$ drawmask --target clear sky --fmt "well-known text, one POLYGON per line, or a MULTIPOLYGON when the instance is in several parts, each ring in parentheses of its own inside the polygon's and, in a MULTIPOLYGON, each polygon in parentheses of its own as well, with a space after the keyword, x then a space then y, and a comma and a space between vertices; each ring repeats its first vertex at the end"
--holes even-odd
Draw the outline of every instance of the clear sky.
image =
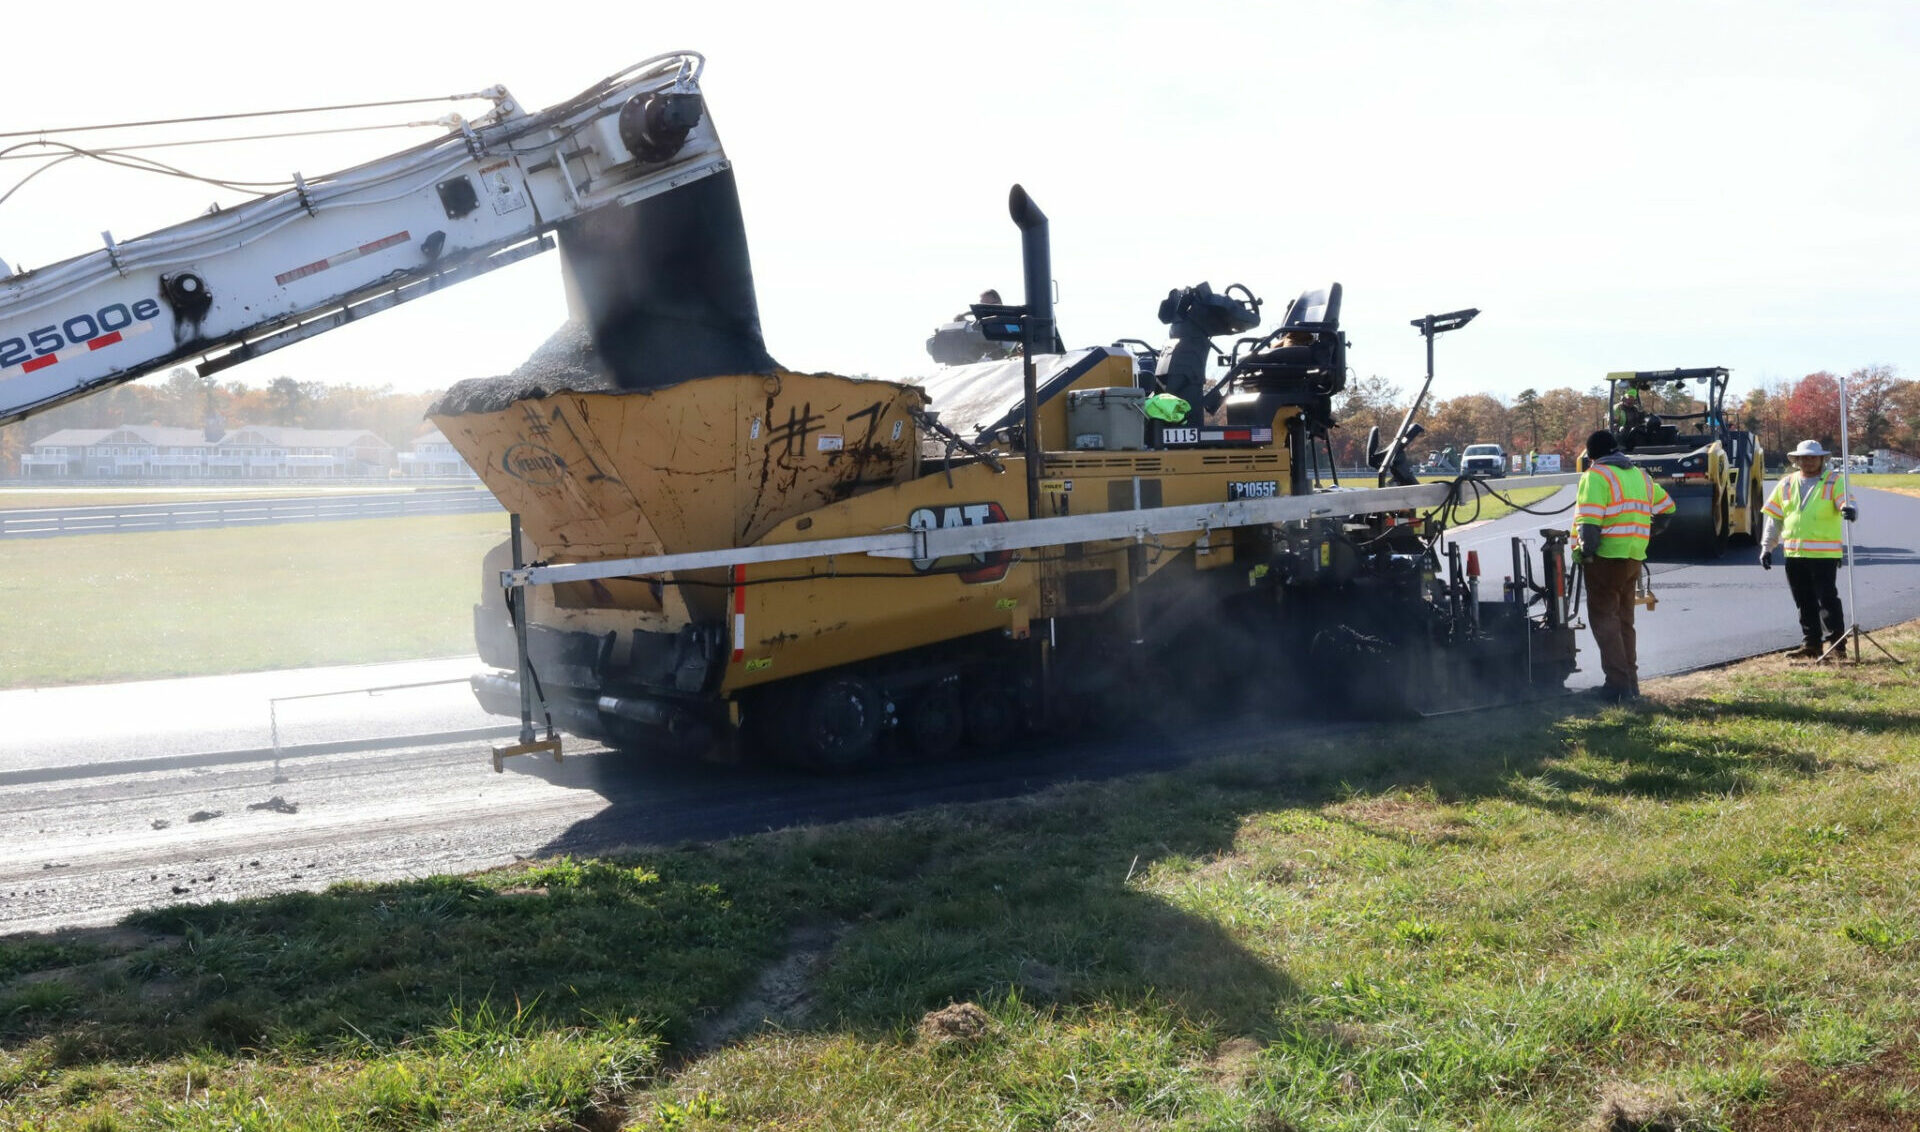
MULTIPOLYGON (((1008 185, 1021 181, 1051 218, 1061 330, 1071 345, 1163 336, 1153 312, 1172 286, 1248 283, 1276 320, 1293 293, 1341 280, 1355 371, 1417 384, 1424 361, 1410 318, 1472 305, 1485 312, 1471 327, 1441 339, 1437 394, 1591 385, 1612 369, 1731 365, 1738 390, 1755 381, 1882 362, 1920 377, 1920 3, 1485 2, 1009 3, 521 3, 267 5, 210 0, 191 9, 115 4, 89 13, 59 4, 11 4, 1 131, 441 94, 505 83, 525 107, 543 108, 646 55, 683 47, 705 52, 708 105, 737 168, 769 350, 789 368, 907 377, 929 368, 922 345, 930 329, 990 285, 1018 301, 1018 237, 1004 210, 1008 185)), ((423 389, 512 368, 565 317, 557 256, 548 255, 227 372, 256 384, 281 376, 423 389)), ((194 216, 225 195, 210 187, 70 161, 0 203, 0 259, 36 267, 194 216)), ((328 172, 424 139, 420 130, 158 152, 183 168, 241 180, 328 172)), ((0 160, 1 193, 33 163, 0 160)), ((362 114, 384 124, 444 109, 362 114)))

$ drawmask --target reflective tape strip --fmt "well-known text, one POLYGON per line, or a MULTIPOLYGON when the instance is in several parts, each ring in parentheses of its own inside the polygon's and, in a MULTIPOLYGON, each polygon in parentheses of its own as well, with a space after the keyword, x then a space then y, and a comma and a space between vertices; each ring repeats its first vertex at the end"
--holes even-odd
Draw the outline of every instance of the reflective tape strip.
POLYGON ((74 344, 56 352, 35 357, 15 366, 0 370, 0 379, 32 373, 57 364, 119 343, 130 337, 136 336, 153 329, 153 321, 133 323, 118 330, 108 331, 82 343, 74 344))
POLYGON ((408 242, 410 238, 409 231, 404 230, 275 275, 276 285, 284 286, 293 281, 311 276, 347 262, 408 242))
POLYGON ((733 649, 731 659, 736 663, 744 659, 746 636, 745 624, 746 578, 746 564, 738 564, 733 567, 733 649))
POLYGON ((1835 504, 1836 508, 1854 504, 1850 491, 1850 482, 1844 477, 1838 477, 1830 483, 1829 500, 1835 504))
POLYGON ((1645 501, 1627 500, 1604 508, 1601 513, 1607 516, 1612 516, 1631 513, 1640 514, 1652 514, 1654 509, 1645 501))

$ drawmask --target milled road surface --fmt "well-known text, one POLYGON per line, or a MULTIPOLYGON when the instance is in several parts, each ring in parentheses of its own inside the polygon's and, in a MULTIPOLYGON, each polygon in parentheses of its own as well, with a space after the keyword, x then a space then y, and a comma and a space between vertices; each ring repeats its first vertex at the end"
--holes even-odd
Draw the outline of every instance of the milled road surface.
MULTIPOLYGON (((1049 783, 1153 769, 1274 743, 1272 724, 1216 725, 1183 737, 1100 740, 935 767, 898 765, 848 779, 824 779, 775 768, 693 765, 574 745, 558 767, 543 757, 514 760, 502 776, 491 772, 486 740, 469 731, 501 722, 479 713, 461 684, 280 702, 285 758, 271 757, 268 699, 464 677, 478 662, 455 660, 0 694, 0 837, 10 850, 0 865, 0 933, 100 924, 151 905, 239 898, 351 880, 375 881, 478 869, 538 854, 599 852, 625 845, 667 844, 1028 792, 1049 783), (468 732, 462 741, 345 752, 326 747, 359 736, 468 732)), ((1639 618, 1643 675, 1680 672, 1798 643, 1798 630, 1783 574, 1759 570, 1752 549, 1735 549, 1719 561, 1655 564, 1658 609, 1639 618)), ((1920 498, 1866 490, 1856 531, 1860 620, 1868 630, 1920 616, 1920 498)), ((1493 594, 1508 567, 1507 537, 1568 522, 1561 516, 1517 515, 1463 531, 1458 541, 1480 551, 1493 594)), ((1579 634, 1586 667, 1571 684, 1597 683, 1589 634, 1579 634)))
MULTIPOLYGON (((603 852, 623 846, 719 838, 799 825, 894 813, 932 804, 1019 795, 1053 782, 1167 768, 1193 759, 1253 749, 1272 738, 1270 725, 1221 725, 1174 745, 1162 741, 1090 742, 936 766, 890 765, 847 778, 824 778, 766 766, 728 766, 650 759, 579 743, 558 766, 542 755, 510 761, 506 774, 494 774, 481 741, 127 773, 106 762, 54 782, 0 783, 0 819, 11 851, 0 863, 0 934, 110 923, 133 909, 324 887, 341 880, 377 881, 483 869, 530 855, 603 852)), ((1327 735, 1353 725, 1319 725, 1327 735)))

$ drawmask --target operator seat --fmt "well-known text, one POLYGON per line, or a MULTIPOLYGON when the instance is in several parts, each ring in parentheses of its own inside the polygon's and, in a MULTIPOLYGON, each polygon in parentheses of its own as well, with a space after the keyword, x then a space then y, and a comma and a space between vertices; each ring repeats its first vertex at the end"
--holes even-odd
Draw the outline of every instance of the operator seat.
POLYGON ((1290 305, 1279 329, 1237 365, 1237 383, 1257 392, 1295 392, 1306 397, 1329 397, 1345 388, 1345 337, 1338 328, 1343 286, 1337 282, 1324 289, 1304 292, 1290 305))
POLYGON ((1230 423, 1263 424, 1272 419, 1272 412, 1282 405, 1320 406, 1330 414, 1330 398, 1344 389, 1346 381, 1345 337, 1338 327, 1343 287, 1336 282, 1323 289, 1304 292, 1290 304, 1280 327, 1235 364, 1229 375, 1241 392, 1226 401, 1230 423))
POLYGON ((1334 426, 1332 398, 1346 386, 1345 336, 1338 327, 1343 287, 1336 282, 1323 289, 1304 292, 1290 304, 1280 326, 1231 367, 1227 376, 1208 395, 1208 408, 1222 405, 1228 426, 1259 428, 1270 426, 1283 407, 1300 407, 1290 426, 1286 444, 1293 454, 1290 491, 1300 495, 1309 490, 1309 478, 1316 464, 1311 455, 1317 442, 1326 446, 1331 461, 1330 431, 1334 426), (1222 402, 1219 397, 1230 385, 1235 391, 1222 402))

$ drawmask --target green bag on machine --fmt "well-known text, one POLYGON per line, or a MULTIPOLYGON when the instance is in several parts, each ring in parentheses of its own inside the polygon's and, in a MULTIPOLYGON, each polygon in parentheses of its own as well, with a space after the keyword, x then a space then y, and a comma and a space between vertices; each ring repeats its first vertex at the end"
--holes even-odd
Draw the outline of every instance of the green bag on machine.
POLYGON ((1184 421, 1191 407, 1186 400, 1170 393, 1158 393, 1145 398, 1141 409, 1147 417, 1169 423, 1178 423, 1184 421))

